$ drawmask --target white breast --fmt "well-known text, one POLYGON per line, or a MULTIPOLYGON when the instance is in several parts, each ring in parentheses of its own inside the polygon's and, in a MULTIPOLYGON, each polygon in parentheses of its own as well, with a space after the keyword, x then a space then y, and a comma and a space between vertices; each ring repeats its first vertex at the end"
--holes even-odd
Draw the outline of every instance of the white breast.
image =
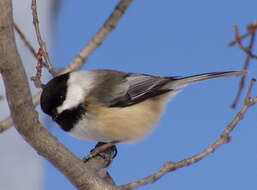
POLYGON ((85 117, 79 121, 69 132, 70 135, 77 138, 84 140, 93 141, 101 141, 102 139, 103 138, 99 136, 95 130, 94 132, 94 125, 90 120, 85 117))

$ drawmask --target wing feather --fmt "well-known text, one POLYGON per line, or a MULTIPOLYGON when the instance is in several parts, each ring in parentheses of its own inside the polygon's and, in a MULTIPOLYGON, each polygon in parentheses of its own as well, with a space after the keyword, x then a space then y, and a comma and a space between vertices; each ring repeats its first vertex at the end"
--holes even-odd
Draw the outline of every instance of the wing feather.
POLYGON ((172 80, 172 78, 168 77, 160 77, 148 75, 134 74, 129 74, 125 76, 127 83, 129 87, 123 97, 120 97, 120 101, 115 101, 115 103, 109 106, 114 107, 124 107, 132 105, 143 101, 151 97, 157 96, 170 91, 170 89, 162 89, 163 86, 172 80))

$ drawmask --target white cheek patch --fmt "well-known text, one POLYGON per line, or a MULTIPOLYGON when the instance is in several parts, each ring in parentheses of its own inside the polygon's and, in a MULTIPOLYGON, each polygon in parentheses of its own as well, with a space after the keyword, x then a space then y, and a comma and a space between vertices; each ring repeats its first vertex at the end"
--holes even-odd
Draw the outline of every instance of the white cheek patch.
POLYGON ((75 107, 84 102, 84 98, 85 98, 92 88, 95 80, 96 75, 94 71, 80 71, 76 72, 73 72, 70 76, 70 77, 68 81, 68 87, 66 96, 65 100, 62 105, 57 108, 57 112, 60 113, 65 110, 74 108, 75 107))
POLYGON ((70 109, 77 106, 81 103, 82 103, 84 98, 84 94, 83 90, 80 86, 76 85, 73 85, 68 88, 65 100, 62 105, 57 108, 57 112, 60 113, 65 110, 70 109))

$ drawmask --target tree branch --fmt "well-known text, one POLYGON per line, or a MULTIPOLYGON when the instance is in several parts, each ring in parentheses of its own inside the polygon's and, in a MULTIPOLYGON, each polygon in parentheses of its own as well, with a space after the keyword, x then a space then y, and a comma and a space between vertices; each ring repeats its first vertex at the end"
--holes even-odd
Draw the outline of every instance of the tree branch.
POLYGON ((21 30, 15 22, 14 24, 14 28, 17 33, 20 37, 21 39, 25 44, 28 48, 32 55, 37 59, 37 54, 35 50, 31 44, 27 39, 25 35, 21 30))
MULTIPOLYGON (((6 118, 0 122, 0 133, 2 133, 6 130, 13 126, 13 121, 11 116, 10 116, 6 118)), ((39 103, 40 101, 41 92, 38 93, 34 96, 32 102, 33 100, 33 104, 35 108, 39 103)))
MULTIPOLYGON (((85 63, 86 61, 90 56, 108 36, 111 32, 117 25, 119 21, 133 1, 134 0, 121 0, 105 23, 104 24, 90 41, 80 52, 74 59, 67 68, 61 70, 59 74, 63 73, 70 72, 80 69, 85 63)), ((0 122, 0 133, 1 133, 10 128, 13 124, 11 117, 10 116, 0 122)), ((34 105, 36 106, 39 104, 39 100, 40 96, 38 95, 42 92, 37 93, 33 98, 34 105)))
POLYGON ((55 138, 48 133, 38 120, 38 115, 34 108, 30 91, 24 68, 17 50, 16 43, 14 38, 12 8, 12 0, 1 0, 0 5, 0 69, 4 82, 6 90, 6 95, 14 124, 17 130, 23 137, 38 153, 47 159, 57 168, 80 190, 99 189, 115 189, 115 187, 105 182, 93 172, 91 168, 76 157, 70 152, 55 138))
MULTIPOLYGON (((245 52, 247 56, 245 62, 243 69, 246 70, 248 69, 250 62, 251 59, 255 59, 257 58, 254 54, 253 56, 252 50, 254 45, 255 38, 255 34, 257 29, 257 22, 255 22, 246 27, 248 31, 246 34, 245 34, 241 36, 239 35, 237 25, 234 26, 234 28, 235 36, 236 40, 230 43, 229 42, 229 46, 234 46, 232 45, 238 44, 241 50, 245 52), (246 48, 242 45, 241 41, 247 37, 247 36, 251 35, 250 40, 248 47, 246 48)), ((240 98, 242 91, 243 90, 245 85, 245 81, 246 75, 245 75, 243 76, 242 76, 239 84, 239 88, 236 96, 231 106, 233 109, 236 108, 238 102, 240 98)))
POLYGON ((245 102, 243 106, 233 120, 226 128, 222 133, 217 141, 212 144, 212 145, 208 146, 205 150, 200 153, 193 156, 194 157, 187 158, 178 162, 169 162, 165 163, 163 167, 157 172, 154 174, 137 181, 126 184, 119 187, 119 190, 124 190, 136 188, 147 184, 153 183, 155 182, 168 173, 184 167, 189 166, 193 164, 198 162, 212 153, 220 147, 225 144, 229 142, 230 142, 231 139, 229 135, 234 129, 237 125, 239 121, 243 119, 243 117, 248 109, 250 107, 256 103, 257 103, 257 97, 253 98, 250 98, 250 94, 255 81, 255 79, 252 79, 247 95, 245 99, 245 102))
POLYGON ((32 0, 31 8, 32 10, 33 19, 33 23, 35 28, 37 39, 38 42, 42 51, 43 56, 45 60, 45 65, 51 74, 54 76, 56 75, 56 71, 55 70, 51 64, 50 59, 48 55, 48 53, 46 49, 46 45, 41 36, 41 34, 39 28, 39 22, 37 12, 37 7, 36 0, 32 0))
POLYGON ((104 24, 90 41, 77 55, 67 68, 63 69, 60 73, 64 73, 69 72, 76 70, 79 70, 85 63, 85 62, 90 56, 103 42, 113 30, 114 29, 115 29, 121 18, 124 14, 133 1, 134 0, 120 0, 120 1, 104 24))

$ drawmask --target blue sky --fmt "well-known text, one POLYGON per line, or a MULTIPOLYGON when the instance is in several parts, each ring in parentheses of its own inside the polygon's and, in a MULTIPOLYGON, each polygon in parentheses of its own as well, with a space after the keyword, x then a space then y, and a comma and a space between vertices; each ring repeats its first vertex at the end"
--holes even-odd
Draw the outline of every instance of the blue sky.
MULTIPOLYGON (((233 25, 238 24, 240 33, 245 33, 245 27, 257 19, 256 9, 257 1, 253 0, 220 0, 208 1, 204 0, 186 1, 153 1, 141 0, 133 3, 117 27, 103 44, 90 58, 83 69, 113 69, 117 70, 167 76, 187 76, 207 72, 237 70, 242 68, 246 55, 236 47, 228 48, 227 43, 234 39, 233 25)), ((118 185, 124 184, 149 175, 157 171, 166 161, 178 161, 198 153, 216 140, 224 128, 233 118, 239 109, 231 110, 230 107, 238 89, 239 78, 224 78, 204 82, 187 87, 181 92, 167 106, 166 111, 152 134, 144 141, 134 144, 118 144, 118 154, 110 169, 110 173, 118 185)), ((211 190, 222 189, 257 189, 257 137, 256 106, 250 108, 245 118, 232 133, 232 142, 224 146, 200 162, 167 175, 157 182, 140 188, 149 190, 160 189, 207 189, 211 190)), ((99 1, 74 1, 62 0, 60 9, 56 21, 52 55, 52 62, 58 67, 66 67, 102 25, 118 2, 117 0, 99 1)), ((51 132, 77 156, 82 157, 88 153, 95 143, 79 140, 69 136, 63 132, 53 123, 49 122, 51 132)), ((70 190, 75 188, 66 180, 64 176, 46 161, 45 166, 46 171, 44 189, 51 190, 57 189, 70 190)), ((255 60, 250 67, 250 73, 246 83, 249 84, 249 78, 257 76, 255 60)), ((252 95, 257 95, 256 86, 252 95)), ((241 107, 243 103, 243 98, 238 105, 241 107)))

